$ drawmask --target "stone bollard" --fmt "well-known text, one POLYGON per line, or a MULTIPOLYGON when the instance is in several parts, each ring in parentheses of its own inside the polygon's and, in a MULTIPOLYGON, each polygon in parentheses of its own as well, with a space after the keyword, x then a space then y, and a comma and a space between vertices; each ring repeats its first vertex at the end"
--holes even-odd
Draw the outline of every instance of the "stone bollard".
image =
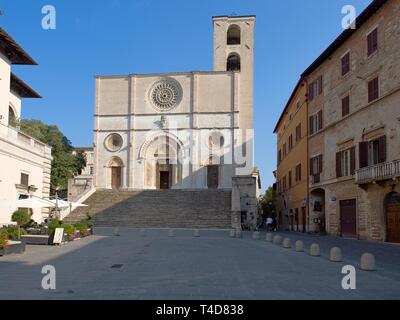
POLYGON ((236 231, 234 230, 230 230, 229 235, 231 238, 235 238, 236 231))
POLYGON ((273 238, 273 244, 278 245, 282 244, 282 237, 279 235, 275 235, 273 238))
POLYGON ((283 241, 283 247, 286 248, 291 248, 291 240, 289 238, 285 238, 283 241))
POLYGON ((253 240, 260 240, 260 232, 256 231, 254 231, 252 236, 253 240))
POLYGON ((241 229, 237 229, 235 233, 236 238, 242 238, 242 230, 241 229))
POLYGON ((195 229, 193 235, 193 237, 200 237, 200 231, 197 229, 195 229))
POLYGON ((295 247, 295 251, 298 252, 304 252, 304 246, 303 241, 299 240, 297 242, 296 240, 295 247))
POLYGON ((369 253, 363 253, 361 257, 361 262, 360 266, 361 270, 368 271, 372 271, 376 270, 375 265, 375 258, 373 254, 369 253))
POLYGON ((341 249, 337 247, 332 247, 330 251, 330 256, 329 260, 333 262, 341 262, 342 260, 342 256, 341 249))
POLYGON ((114 236, 120 236, 119 229, 117 226, 115 229, 114 227, 114 236))
POLYGON ((271 242, 273 241, 273 237, 272 233, 267 233, 266 236, 266 241, 271 242))
POLYGON ((145 237, 146 236, 145 231, 145 229, 141 229, 140 231, 140 235, 141 237, 145 237))
POLYGON ((170 237, 174 237, 175 236, 174 229, 169 229, 168 236, 170 237))
POLYGON ((316 257, 320 256, 320 248, 318 244, 314 243, 312 245, 311 243, 310 250, 309 254, 312 256, 315 256, 316 257))

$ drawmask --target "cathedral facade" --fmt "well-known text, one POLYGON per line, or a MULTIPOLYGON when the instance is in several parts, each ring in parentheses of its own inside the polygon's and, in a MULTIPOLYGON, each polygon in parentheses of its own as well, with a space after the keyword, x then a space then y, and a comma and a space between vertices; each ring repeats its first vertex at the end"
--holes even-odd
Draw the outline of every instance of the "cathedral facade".
POLYGON ((132 74, 120 76, 96 76, 94 142, 95 162, 94 183, 96 188, 113 189, 232 189, 233 181, 238 177, 250 177, 254 175, 253 156, 253 78, 254 32, 255 16, 219 16, 213 18, 214 42, 214 70, 157 74, 132 74))

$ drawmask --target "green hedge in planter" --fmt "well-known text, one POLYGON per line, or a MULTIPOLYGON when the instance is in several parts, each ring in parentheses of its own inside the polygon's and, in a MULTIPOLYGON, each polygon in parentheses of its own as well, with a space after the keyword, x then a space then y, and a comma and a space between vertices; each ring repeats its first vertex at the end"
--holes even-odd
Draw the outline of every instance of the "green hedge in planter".
POLYGON ((4 229, 0 229, 0 250, 6 250, 8 242, 8 234, 6 230, 4 229))
POLYGON ((76 230, 80 232, 79 233, 83 236, 87 236, 90 235, 90 231, 87 230, 89 229, 93 226, 92 223, 91 223, 87 221, 82 221, 75 224, 75 226, 76 230))
POLYGON ((86 220, 81 222, 82 223, 88 228, 92 228, 93 227, 93 223, 89 220, 86 220))
POLYGON ((76 229, 73 225, 67 224, 62 224, 62 226, 60 227, 64 228, 64 232, 66 235, 71 236, 75 234, 76 229))
POLYGON ((87 228, 84 223, 80 222, 76 223, 75 226, 76 230, 80 232, 82 234, 84 234, 87 229, 87 228))
POLYGON ((17 226, 9 226, 4 228, 7 231, 8 235, 8 239, 11 240, 19 240, 19 235, 23 235, 27 234, 26 230, 17 226))
POLYGON ((62 227, 61 222, 57 219, 53 219, 50 223, 48 227, 48 235, 54 234, 52 233, 54 232, 56 228, 58 228, 62 227))

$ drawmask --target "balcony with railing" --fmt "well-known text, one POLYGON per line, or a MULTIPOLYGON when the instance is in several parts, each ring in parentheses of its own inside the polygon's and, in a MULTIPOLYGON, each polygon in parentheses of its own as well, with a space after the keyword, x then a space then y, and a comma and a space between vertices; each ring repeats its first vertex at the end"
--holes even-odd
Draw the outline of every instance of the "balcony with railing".
POLYGON ((393 179, 400 176, 400 160, 395 160, 391 162, 387 162, 362 168, 356 171, 356 184, 365 184, 380 181, 388 180, 393 179))
POLYGON ((18 146, 35 152, 48 157, 51 153, 51 147, 39 141, 24 133, 17 128, 12 127, 0 122, 0 138, 1 138, 8 142, 18 146))

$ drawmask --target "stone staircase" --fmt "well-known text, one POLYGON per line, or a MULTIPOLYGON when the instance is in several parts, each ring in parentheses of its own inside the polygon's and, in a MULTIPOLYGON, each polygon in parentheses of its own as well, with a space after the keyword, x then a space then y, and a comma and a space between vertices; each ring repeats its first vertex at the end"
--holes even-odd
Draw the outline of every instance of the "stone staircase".
POLYGON ((74 223, 87 218, 87 214, 89 213, 95 226, 111 226, 169 228, 231 228, 231 191, 213 190, 190 191, 182 190, 146 190, 130 191, 108 190, 98 190, 84 202, 89 207, 80 207, 76 209, 63 220, 67 223, 74 223))

